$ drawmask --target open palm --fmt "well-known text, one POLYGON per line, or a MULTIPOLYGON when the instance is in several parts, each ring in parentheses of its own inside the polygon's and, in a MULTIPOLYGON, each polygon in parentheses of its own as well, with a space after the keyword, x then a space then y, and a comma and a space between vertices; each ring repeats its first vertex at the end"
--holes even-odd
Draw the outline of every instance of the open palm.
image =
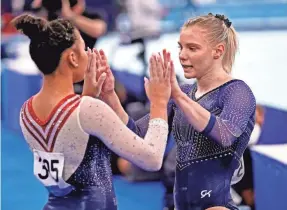
POLYGON ((106 74, 106 78, 102 88, 102 93, 100 94, 107 94, 113 92, 115 87, 115 79, 113 74, 108 63, 108 61, 105 54, 103 50, 100 50, 97 54, 100 60, 100 65, 105 68, 102 69, 104 69, 106 74))

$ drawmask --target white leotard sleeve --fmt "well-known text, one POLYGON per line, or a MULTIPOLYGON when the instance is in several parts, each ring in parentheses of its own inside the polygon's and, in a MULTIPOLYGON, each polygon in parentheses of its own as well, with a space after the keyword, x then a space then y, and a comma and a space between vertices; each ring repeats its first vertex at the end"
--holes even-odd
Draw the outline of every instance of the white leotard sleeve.
POLYGON ((120 119, 116 114, 108 105, 101 101, 90 97, 83 96, 79 106, 78 113, 79 124, 86 133, 99 137, 105 145, 120 156, 142 168, 149 171, 155 171, 161 168, 168 135, 168 125, 166 121, 159 118, 150 120, 148 130, 144 139, 141 138, 131 131, 120 119))

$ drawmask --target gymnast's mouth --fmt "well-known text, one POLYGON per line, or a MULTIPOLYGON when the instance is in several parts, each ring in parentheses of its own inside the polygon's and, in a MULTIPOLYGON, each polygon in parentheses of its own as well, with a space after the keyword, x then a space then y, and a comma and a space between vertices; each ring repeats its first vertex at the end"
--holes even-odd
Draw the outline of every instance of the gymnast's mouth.
POLYGON ((185 65, 181 64, 184 70, 185 69, 190 69, 194 67, 191 65, 185 65))

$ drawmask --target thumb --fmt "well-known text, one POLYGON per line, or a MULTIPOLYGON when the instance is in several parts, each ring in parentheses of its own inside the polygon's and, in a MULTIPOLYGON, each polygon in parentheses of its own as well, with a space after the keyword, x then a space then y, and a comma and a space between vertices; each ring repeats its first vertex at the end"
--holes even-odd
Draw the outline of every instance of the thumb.
POLYGON ((149 93, 149 81, 145 76, 144 79, 144 85, 145 91, 148 96, 149 93))
POLYGON ((106 73, 102 73, 99 78, 97 84, 98 82, 98 87, 101 87, 103 84, 106 78, 107 74, 106 73))
POLYGON ((101 74, 99 78, 98 77, 97 86, 96 84, 97 89, 101 91, 103 84, 105 81, 106 77, 106 73, 102 73, 104 74, 101 74))
POLYGON ((175 78, 176 81, 176 74, 174 68, 173 62, 169 63, 171 64, 170 75, 170 79, 172 82, 175 78))
POLYGON ((98 80, 96 86, 96 97, 98 97, 100 95, 102 88, 104 82, 106 78, 106 73, 105 73, 101 74, 101 75, 98 80))
POLYGON ((145 76, 144 79, 144 84, 145 88, 147 85, 148 87, 149 81, 145 76))

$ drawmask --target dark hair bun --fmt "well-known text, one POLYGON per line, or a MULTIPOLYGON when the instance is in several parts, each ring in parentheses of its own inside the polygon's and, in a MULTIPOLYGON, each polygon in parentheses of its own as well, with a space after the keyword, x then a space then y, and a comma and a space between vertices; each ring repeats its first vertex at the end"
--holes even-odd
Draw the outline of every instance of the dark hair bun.
POLYGON ((23 14, 13 20, 13 23, 16 28, 21 31, 33 41, 40 41, 41 39, 45 39, 45 37, 47 34, 47 22, 45 19, 37 17, 27 14, 23 14))

